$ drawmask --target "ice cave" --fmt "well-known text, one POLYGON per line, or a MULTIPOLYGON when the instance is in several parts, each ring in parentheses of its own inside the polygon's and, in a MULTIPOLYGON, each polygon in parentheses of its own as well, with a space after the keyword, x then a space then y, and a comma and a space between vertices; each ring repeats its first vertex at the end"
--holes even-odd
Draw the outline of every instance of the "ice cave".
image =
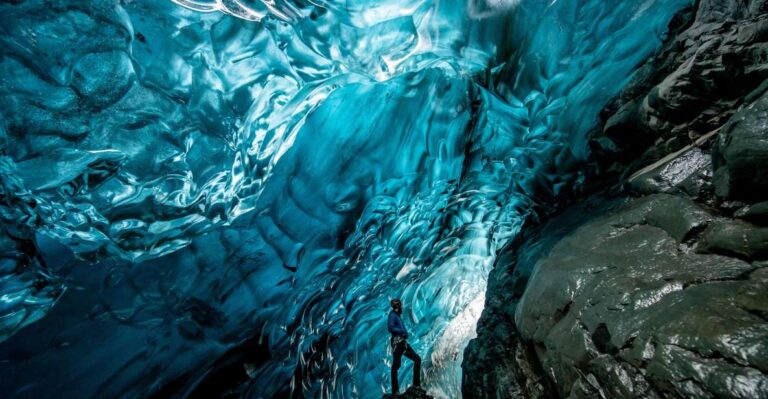
POLYGON ((415 364, 404 358, 399 373, 402 398, 768 398, 768 0, 0 0, 0 398, 391 398, 394 337, 388 324, 391 299, 400 298, 408 345, 421 357, 421 389, 408 388, 415 364))

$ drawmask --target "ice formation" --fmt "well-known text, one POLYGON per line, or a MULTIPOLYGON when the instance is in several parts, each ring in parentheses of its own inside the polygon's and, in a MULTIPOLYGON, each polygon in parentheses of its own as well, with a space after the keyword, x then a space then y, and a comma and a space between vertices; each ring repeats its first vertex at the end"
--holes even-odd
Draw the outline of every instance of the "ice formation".
POLYGON ((402 297, 414 347, 425 360, 427 390, 439 397, 459 397, 461 356, 484 303, 485 282, 496 251, 518 232, 525 218, 581 185, 588 138, 601 110, 661 42, 672 17, 689 0, 474 0, 290 1, 286 0, 58 1, 25 0, 0 3, 1 176, 0 209, 6 232, 0 274, 0 347, 3 397, 141 397, 201 393, 228 357, 248 342, 245 356, 250 378, 232 383, 246 397, 272 397, 300 391, 307 397, 379 397, 388 386, 386 314, 390 297, 402 297))

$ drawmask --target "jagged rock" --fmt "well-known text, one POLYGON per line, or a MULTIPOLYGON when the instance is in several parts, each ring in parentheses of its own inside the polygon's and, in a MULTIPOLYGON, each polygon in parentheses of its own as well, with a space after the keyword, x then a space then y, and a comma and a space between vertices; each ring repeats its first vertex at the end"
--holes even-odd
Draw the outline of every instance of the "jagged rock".
POLYGON ((721 126, 737 109, 739 104, 768 77, 768 65, 764 62, 768 49, 765 39, 768 28, 768 2, 761 0, 746 2, 705 0, 698 2, 688 11, 680 13, 670 26, 669 39, 651 61, 642 66, 614 104, 606 109, 603 134, 595 138, 594 144, 596 149, 608 156, 610 162, 640 165, 653 161, 677 149, 673 145, 683 145, 721 126), (655 145, 658 139, 662 145, 655 145))

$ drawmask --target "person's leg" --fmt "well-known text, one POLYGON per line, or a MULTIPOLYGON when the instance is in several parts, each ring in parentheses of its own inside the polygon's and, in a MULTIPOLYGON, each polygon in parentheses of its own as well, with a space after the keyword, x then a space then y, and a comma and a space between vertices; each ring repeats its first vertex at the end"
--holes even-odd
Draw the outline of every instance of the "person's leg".
POLYGON ((404 346, 405 346, 403 342, 393 346, 393 361, 391 369, 391 374, 392 394, 395 395, 399 394, 398 371, 401 365, 401 359, 405 349, 404 346))
POLYGON ((408 358, 413 361, 414 365, 413 374, 413 385, 418 387, 420 384, 420 376, 421 358, 413 349, 408 343, 405 343, 405 347, 404 355, 408 358))

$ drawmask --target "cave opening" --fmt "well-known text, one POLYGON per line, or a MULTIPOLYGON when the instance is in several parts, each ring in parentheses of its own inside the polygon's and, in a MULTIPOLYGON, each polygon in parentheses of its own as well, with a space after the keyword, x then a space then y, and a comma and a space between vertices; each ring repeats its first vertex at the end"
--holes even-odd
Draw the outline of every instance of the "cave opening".
MULTIPOLYGON (((660 49, 669 31, 686 26, 690 0, 421 1, 235 1, 205 0, 60 2, 26 1, 0 3, 6 48, 0 61, 3 91, 2 207, 9 257, 0 316, 0 368, 15 384, 2 387, 6 397, 345 397, 378 398, 389 389, 390 350, 385 322, 390 298, 402 298, 413 346, 424 360, 424 389, 437 398, 461 398, 463 355, 490 298, 486 292, 497 255, 534 221, 557 212, 611 171, 595 169, 594 157, 626 144, 591 140, 605 113, 645 62, 660 49), (51 370, 47 383, 38 378, 40 369, 51 370)), ((604 323, 593 338, 605 352, 615 351, 604 323)), ((518 269, 523 275, 511 294, 519 300, 531 269, 518 269)))

